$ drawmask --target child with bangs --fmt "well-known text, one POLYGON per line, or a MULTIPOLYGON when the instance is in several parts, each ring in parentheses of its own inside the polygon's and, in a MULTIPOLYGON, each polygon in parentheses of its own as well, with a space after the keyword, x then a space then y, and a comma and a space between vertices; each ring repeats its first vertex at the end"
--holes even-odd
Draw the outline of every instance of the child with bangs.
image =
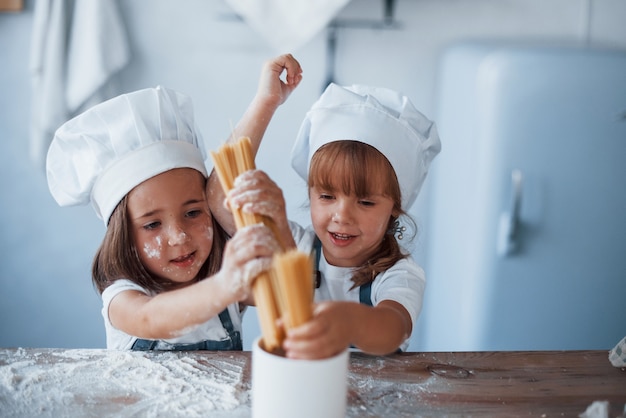
MULTIPOLYGON (((377 274, 388 269, 405 256, 393 234, 388 233, 398 228, 397 219, 404 214, 412 222, 406 213, 402 210, 399 185, 396 175, 388 160, 372 146, 362 142, 352 140, 333 141, 322 146, 312 157, 308 183, 312 223, 316 233, 315 245, 324 247, 324 258, 330 265, 352 267, 351 289, 360 286, 368 286, 377 274), (353 224, 358 226, 358 234, 350 234, 351 229, 347 224, 351 217, 355 218, 353 224)), ((321 296, 332 282, 325 280, 319 292, 321 296)), ((338 296, 328 289, 328 300, 338 296)), ((315 248, 317 255, 320 248, 315 248)))
POLYGON ((331 84, 307 114, 292 151, 292 164, 297 173, 307 181, 312 225, 306 228, 288 221, 282 192, 266 174, 258 170, 242 174, 228 196, 229 205, 273 218, 281 230, 282 240, 314 254, 316 270, 315 302, 313 319, 300 327, 288 331, 283 347, 289 358, 312 359, 331 357, 350 346, 370 354, 383 355, 407 350, 413 327, 421 310, 425 283, 424 271, 399 244, 405 230, 400 220, 413 223, 407 212, 416 199, 434 157, 439 153, 441 147, 435 124, 414 108, 408 98, 392 90, 362 86, 343 87, 331 84))

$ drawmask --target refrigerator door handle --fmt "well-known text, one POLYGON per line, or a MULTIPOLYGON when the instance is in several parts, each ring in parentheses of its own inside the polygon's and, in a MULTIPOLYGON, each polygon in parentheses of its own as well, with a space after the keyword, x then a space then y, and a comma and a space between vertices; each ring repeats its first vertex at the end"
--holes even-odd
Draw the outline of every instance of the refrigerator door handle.
POLYGON ((512 254, 518 249, 519 245, 520 211, 522 195, 522 188, 523 176, 521 170, 515 168, 511 173, 511 187, 512 191, 508 211, 501 213, 498 226, 497 249, 497 254, 503 258, 512 254))

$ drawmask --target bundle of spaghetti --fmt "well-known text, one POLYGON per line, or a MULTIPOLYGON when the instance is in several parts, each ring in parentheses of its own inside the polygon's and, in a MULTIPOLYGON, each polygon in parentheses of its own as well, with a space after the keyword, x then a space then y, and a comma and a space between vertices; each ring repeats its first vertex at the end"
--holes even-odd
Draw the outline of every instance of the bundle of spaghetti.
POLYGON ((309 254, 294 249, 274 255, 273 264, 272 277, 279 301, 282 319, 287 330, 301 325, 311 319, 312 315, 313 291, 313 264, 309 254))
MULTIPOLYGON (((284 338, 284 332, 275 324, 280 315, 270 273, 263 272, 253 281, 252 289, 256 304, 265 348, 269 351, 277 351, 280 347, 284 338)), ((254 160, 252 156, 250 138, 242 137, 235 143, 222 145, 217 152, 210 151, 220 183, 225 193, 232 189, 236 177, 244 172, 255 168, 254 160)), ((233 215, 237 229, 254 224, 263 223, 272 229, 277 239, 276 229, 271 219, 263 216, 243 212, 239 209, 233 209, 233 215)))

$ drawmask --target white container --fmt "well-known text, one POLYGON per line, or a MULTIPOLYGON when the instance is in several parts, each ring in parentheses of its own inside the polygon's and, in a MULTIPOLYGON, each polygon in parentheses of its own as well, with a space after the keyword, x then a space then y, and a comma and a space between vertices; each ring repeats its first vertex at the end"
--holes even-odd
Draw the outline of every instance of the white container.
POLYGON ((349 353, 348 349, 331 358, 319 360, 294 360, 269 353, 259 346, 261 338, 254 340, 252 358, 252 416, 256 418, 323 418, 344 417, 346 412, 347 396, 347 377, 349 353))

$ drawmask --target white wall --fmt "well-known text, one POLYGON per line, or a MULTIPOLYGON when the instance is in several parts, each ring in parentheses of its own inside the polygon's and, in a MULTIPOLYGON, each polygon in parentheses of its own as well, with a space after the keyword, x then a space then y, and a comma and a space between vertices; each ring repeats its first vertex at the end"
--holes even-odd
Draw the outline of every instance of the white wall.
MULTIPOLYGON (((28 65, 34 3, 27 0, 24 12, 0 15, 0 195, 0 347, 104 347, 104 337, 99 298, 90 283, 90 261, 105 230, 90 208, 59 208, 49 194, 43 170, 27 160, 31 95, 28 65)), ((361 29, 340 29, 338 33, 335 80, 343 84, 361 83, 384 86, 404 91, 424 113, 434 119, 438 56, 448 43, 469 38, 531 40, 539 42, 578 41, 626 49, 626 0, 398 0, 396 15, 401 28, 385 30, 361 29)), ((231 11, 223 1, 119 0, 131 43, 133 60, 118 76, 124 92, 161 84, 193 96, 198 122, 206 140, 216 148, 245 109, 255 90, 262 61, 284 51, 275 51, 246 24, 229 18, 231 11)), ((291 218, 307 223, 307 212, 300 207, 306 202, 303 185, 290 168, 287 154, 305 112, 321 91, 326 69, 325 33, 321 33, 294 53, 304 68, 304 82, 274 117, 257 161, 284 189, 291 218)), ((428 227, 428 182, 412 212, 422 230, 413 245, 416 258, 424 265, 428 227)), ((378 19, 383 15, 379 0, 353 0, 338 16, 343 19, 357 18, 378 19)), ((253 308, 246 317, 244 333, 245 349, 259 332, 253 308)), ((410 348, 419 351, 419 322, 410 348)))

